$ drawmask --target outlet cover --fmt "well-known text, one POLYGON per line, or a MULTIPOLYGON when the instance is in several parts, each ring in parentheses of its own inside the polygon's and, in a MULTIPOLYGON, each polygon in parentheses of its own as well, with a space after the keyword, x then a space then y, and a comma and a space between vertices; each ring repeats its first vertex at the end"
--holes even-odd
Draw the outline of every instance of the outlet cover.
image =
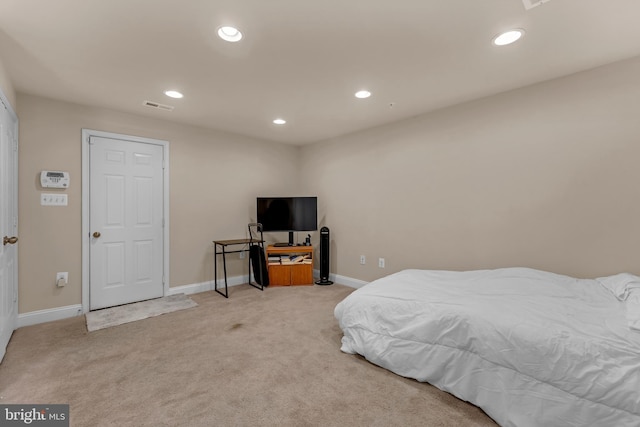
POLYGON ((68 272, 58 272, 56 275, 56 284, 58 287, 62 287, 66 286, 67 283, 68 285, 68 272))

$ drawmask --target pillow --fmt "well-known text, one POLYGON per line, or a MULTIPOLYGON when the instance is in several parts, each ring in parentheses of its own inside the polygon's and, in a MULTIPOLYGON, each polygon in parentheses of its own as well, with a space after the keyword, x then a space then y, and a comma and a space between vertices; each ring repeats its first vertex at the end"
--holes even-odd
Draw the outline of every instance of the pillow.
POLYGON ((627 300, 631 291, 634 289, 640 289, 640 277, 627 273, 621 273, 616 275, 599 278, 596 279, 601 285, 615 296, 618 300, 623 301, 627 300))

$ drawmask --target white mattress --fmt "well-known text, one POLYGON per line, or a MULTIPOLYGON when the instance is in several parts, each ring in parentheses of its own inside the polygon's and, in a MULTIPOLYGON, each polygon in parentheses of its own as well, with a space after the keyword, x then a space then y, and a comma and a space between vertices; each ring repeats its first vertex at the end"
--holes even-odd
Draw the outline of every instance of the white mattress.
POLYGON ((480 407, 501 426, 640 426, 640 332, 629 328, 623 301, 619 301, 597 280, 578 279, 526 268, 501 269, 463 272, 406 270, 375 281, 355 291, 336 306, 335 315, 343 331, 342 352, 362 355, 370 361, 403 376, 426 382, 480 407))

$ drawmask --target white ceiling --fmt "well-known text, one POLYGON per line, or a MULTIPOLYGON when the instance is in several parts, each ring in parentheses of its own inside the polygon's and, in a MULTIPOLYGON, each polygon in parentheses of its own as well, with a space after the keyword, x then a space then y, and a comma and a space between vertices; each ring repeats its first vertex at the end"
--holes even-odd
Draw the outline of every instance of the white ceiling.
POLYGON ((0 58, 16 91, 293 144, 305 144, 400 120, 444 107, 640 55, 640 0, 553 0, 526 11, 522 0, 63 0, 1 0, 0 5, 0 58), (511 28, 525 28, 526 36, 513 45, 497 48, 490 43, 494 35, 511 28), (220 25, 236 25, 246 37, 239 43, 225 43, 215 35, 220 25), (170 112, 142 106, 148 100, 176 107, 170 112), (186 97, 177 101, 162 94, 167 89, 180 90, 186 97), (367 100, 356 99, 352 94, 365 87, 374 94, 367 100), (282 127, 271 123, 276 116, 289 121, 282 127))

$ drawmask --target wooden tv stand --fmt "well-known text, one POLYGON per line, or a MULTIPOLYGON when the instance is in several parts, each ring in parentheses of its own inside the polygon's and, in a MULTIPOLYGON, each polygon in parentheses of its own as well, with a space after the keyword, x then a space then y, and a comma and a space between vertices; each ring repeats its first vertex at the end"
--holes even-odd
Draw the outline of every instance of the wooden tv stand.
POLYGON ((266 250, 269 279, 269 286, 284 286, 313 285, 313 246, 277 246, 269 245, 266 250), (290 261, 296 259, 296 257, 302 257, 296 262, 290 261))

